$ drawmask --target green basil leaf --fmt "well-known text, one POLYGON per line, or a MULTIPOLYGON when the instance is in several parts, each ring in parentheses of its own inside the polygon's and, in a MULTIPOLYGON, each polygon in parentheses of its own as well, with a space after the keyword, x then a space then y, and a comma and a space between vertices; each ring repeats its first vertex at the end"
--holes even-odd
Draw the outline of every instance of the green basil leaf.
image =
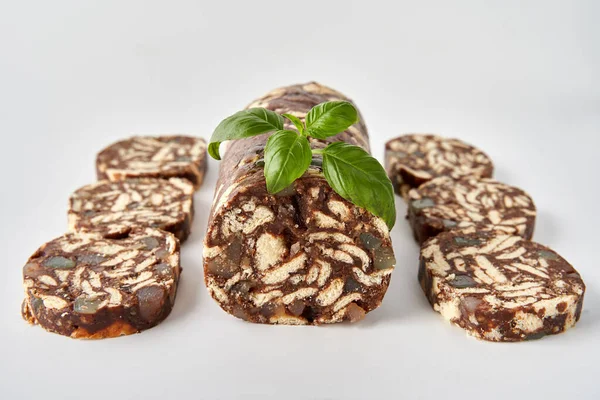
POLYGON ((323 171, 327 181, 335 191, 342 197, 358 206, 362 207, 384 220, 390 229, 394 226, 396 218, 395 202, 393 186, 384 169, 379 162, 363 149, 343 142, 336 142, 327 146, 323 151, 323 171))
POLYGON ((209 154, 215 159, 220 160, 219 147, 220 143, 226 140, 240 139, 283 129, 283 117, 272 111, 262 108, 251 108, 251 109, 240 111, 225 119, 217 126, 211 137, 208 149, 209 154))
POLYGON ((297 117, 293 115, 285 113, 281 115, 291 121, 296 128, 300 133, 303 133, 304 131, 304 125, 301 120, 297 117))
POLYGON ((306 117, 306 130, 310 136, 320 139, 324 139, 344 131, 354 124, 359 121, 358 113, 355 107, 350 103, 346 101, 333 101, 319 104, 312 108, 308 113, 306 117))
POLYGON ((287 130, 281 130, 270 136, 266 144, 264 156, 265 162, 264 173, 268 192, 274 194, 286 188, 298 178, 303 175, 309 166, 312 159, 311 150, 307 137, 300 135, 295 132, 287 130))
POLYGON ((212 142, 208 144, 208 149, 207 149, 210 156, 217 160, 218 160, 222 159, 220 158, 219 149, 221 142, 212 142))

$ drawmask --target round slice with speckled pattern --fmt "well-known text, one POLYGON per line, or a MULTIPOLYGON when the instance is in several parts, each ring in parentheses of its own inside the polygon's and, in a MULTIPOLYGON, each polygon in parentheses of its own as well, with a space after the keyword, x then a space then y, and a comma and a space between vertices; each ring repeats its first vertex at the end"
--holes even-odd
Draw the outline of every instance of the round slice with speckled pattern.
POLYGON ((565 259, 549 248, 521 237, 503 234, 497 231, 476 230, 472 227, 464 230, 445 232, 426 242, 421 249, 419 281, 433 309, 441 314, 445 319, 462 328, 469 334, 480 339, 499 342, 510 342, 536 339, 549 334, 556 334, 574 326, 581 314, 585 289, 581 276, 565 259))
POLYGON ((408 134, 393 139, 387 142, 385 148, 385 161, 386 169, 397 193, 406 200, 410 189, 417 188, 422 184, 440 176, 446 176, 456 179, 468 176, 488 178, 493 176, 493 164, 487 155, 480 150, 462 141, 429 134, 408 134))
POLYGON ((75 338, 99 339, 135 333, 153 327, 167 317, 173 307, 180 270, 179 241, 170 233, 156 229, 147 228, 134 230, 124 239, 107 239, 98 234, 80 233, 68 233, 43 245, 32 255, 23 269, 25 297, 22 307, 22 315, 28 322, 39 325, 48 331, 75 338))
POLYGON ((126 236, 133 229, 137 227, 147 227, 158 228, 171 232, 182 242, 186 240, 190 233, 194 211, 193 206, 193 196, 194 188, 188 180, 177 178, 164 179, 148 178, 141 178, 114 182, 105 180, 82 187, 71 195, 68 215, 70 231, 96 232, 107 238, 118 238, 126 236))
POLYGON ((112 144, 99 153, 96 160, 97 175, 99 180, 107 179, 112 181, 116 181, 131 178, 145 177, 166 179, 173 177, 184 178, 191 182, 197 190, 203 182, 207 164, 206 155, 206 142, 200 138, 179 135, 154 137, 148 136, 135 136, 112 144))
POLYGON ((508 234, 518 235, 531 240, 535 226, 536 210, 534 203, 530 196, 521 189, 490 179, 484 178, 480 179, 471 177, 455 180, 448 177, 438 177, 409 192, 408 207, 408 217, 417 242, 422 243, 444 231, 475 226, 479 228, 495 229, 508 234))

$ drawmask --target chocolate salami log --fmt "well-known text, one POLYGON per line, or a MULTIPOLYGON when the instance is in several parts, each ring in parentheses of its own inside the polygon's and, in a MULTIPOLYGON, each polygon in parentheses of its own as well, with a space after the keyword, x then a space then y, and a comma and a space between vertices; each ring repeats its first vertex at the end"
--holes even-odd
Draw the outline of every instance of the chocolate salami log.
MULTIPOLYGON (((268 134, 226 143, 204 248, 205 282, 212 296, 224 310, 239 318, 252 322, 278 324, 319 324, 360 320, 368 312, 379 306, 385 294, 395 262, 388 229, 383 220, 343 199, 333 191, 324 178, 319 159, 315 158, 307 173, 288 188, 274 196, 267 193, 263 169, 263 154, 268 134)), ((325 101, 348 100, 341 94, 316 83, 277 88, 248 107, 263 107, 281 113, 289 113, 303 119, 310 108, 325 101)), ((369 149, 366 127, 362 121, 328 141, 343 141, 369 149)), ((326 146, 327 141, 311 140, 313 148, 326 146)))

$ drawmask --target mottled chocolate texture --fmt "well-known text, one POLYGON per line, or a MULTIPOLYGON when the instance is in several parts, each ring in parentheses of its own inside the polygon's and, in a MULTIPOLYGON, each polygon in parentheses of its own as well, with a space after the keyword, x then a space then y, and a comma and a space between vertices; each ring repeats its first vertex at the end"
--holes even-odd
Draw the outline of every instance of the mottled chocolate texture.
MULTIPOLYGON (((250 322, 278 324, 319 324, 360 320, 370 311, 379 306, 386 291, 395 262, 388 229, 383 220, 341 198, 328 185, 322 173, 320 159, 316 157, 306 174, 289 187, 276 195, 266 193, 263 153, 268 134, 223 144, 220 173, 205 240, 204 255, 205 282, 212 296, 226 312, 250 322)), ((325 101, 348 100, 342 94, 316 83, 277 88, 248 107, 264 107, 280 113, 289 113, 303 119, 310 108, 325 101)), ((362 121, 327 141, 311 140, 311 147, 324 147, 328 142, 343 141, 369 149, 366 127, 362 121)))
POLYGON ((420 244, 444 231, 474 226, 486 229, 493 229, 510 234, 518 235, 531 240, 535 226, 536 210, 533 200, 523 190, 486 178, 481 179, 469 177, 456 180, 448 177, 438 177, 409 192, 407 217, 410 222, 416 241, 420 244))
POLYGON ((513 236, 490 230, 486 231, 471 227, 463 230, 456 230, 442 233, 426 242, 422 247, 418 277, 422 288, 433 308, 447 320, 463 329, 476 338, 498 342, 511 342, 537 339, 546 335, 560 333, 573 326, 579 320, 582 310, 585 286, 578 272, 565 260, 551 249, 518 236, 513 236))
POLYGON ((188 180, 179 178, 160 179, 156 178, 140 178, 113 182, 105 180, 82 187, 71 195, 68 215, 69 219, 69 227, 70 231, 91 232, 96 232, 107 238, 118 238, 125 237, 133 228, 148 227, 159 228, 172 233, 182 242, 186 240, 190 233, 194 211, 193 204, 193 196, 194 188, 188 180))
POLYGON ((196 189, 200 187, 203 181, 207 165, 206 154, 206 144, 204 140, 199 138, 177 135, 179 136, 165 136, 155 137, 137 136, 114 143, 103 150, 97 155, 96 166, 98 180, 106 180, 117 181, 130 178, 138 178, 142 177, 167 179, 174 177, 184 178, 191 182, 196 189))
POLYGON ((486 154, 474 147, 457 139, 444 138, 436 135, 418 134, 408 134, 393 139, 387 142, 385 148, 385 163, 387 172, 397 193, 407 200, 409 190, 415 188, 432 179, 442 176, 446 176, 456 179, 469 176, 484 178, 490 178, 493 174, 493 164, 486 154))
POLYGON ((156 229, 133 229, 125 239, 107 239, 98 234, 69 233, 43 245, 32 255, 23 269, 25 296, 22 308, 23 317, 32 324, 38 324, 48 331, 75 338, 98 339, 135 333, 155 326, 168 316, 174 303, 180 271, 179 242, 172 234, 156 229))

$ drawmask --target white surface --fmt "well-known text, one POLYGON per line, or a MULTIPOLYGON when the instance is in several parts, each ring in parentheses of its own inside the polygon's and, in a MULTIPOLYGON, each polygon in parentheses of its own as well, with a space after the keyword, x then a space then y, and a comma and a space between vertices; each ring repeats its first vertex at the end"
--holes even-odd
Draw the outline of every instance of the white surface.
POLYGON ((599 214, 600 48, 599 1, 467 2, 450 6, 449 2, 303 1, 288 7, 281 1, 244 1, 239 4, 187 2, 106 1, 2 1, 0 8, 0 112, 2 191, 2 272, 0 348, 0 399, 278 399, 557 398, 598 399, 600 391, 597 375, 600 350, 600 268, 598 264, 599 214), (471 339, 431 310, 416 281, 418 249, 403 218, 405 206, 398 200, 398 222, 392 233, 398 264, 383 306, 360 324, 322 327, 281 327, 250 325, 225 314, 208 295, 202 282, 201 247, 218 166, 212 159, 207 180, 196 197, 197 216, 192 237, 183 247, 183 273, 176 308, 162 325, 138 335, 96 342, 71 340, 27 325, 19 315, 22 264, 37 247, 66 229, 66 200, 71 191, 94 180, 94 154, 106 144, 134 133, 190 132, 208 138, 218 122, 273 87, 315 79, 355 98, 371 131, 374 154, 381 159, 385 140, 406 131, 435 132, 464 139, 486 150, 496 162, 498 179, 526 188, 540 208, 535 239, 556 249, 581 272, 588 287, 581 322, 568 333, 521 344, 490 344, 471 339))

